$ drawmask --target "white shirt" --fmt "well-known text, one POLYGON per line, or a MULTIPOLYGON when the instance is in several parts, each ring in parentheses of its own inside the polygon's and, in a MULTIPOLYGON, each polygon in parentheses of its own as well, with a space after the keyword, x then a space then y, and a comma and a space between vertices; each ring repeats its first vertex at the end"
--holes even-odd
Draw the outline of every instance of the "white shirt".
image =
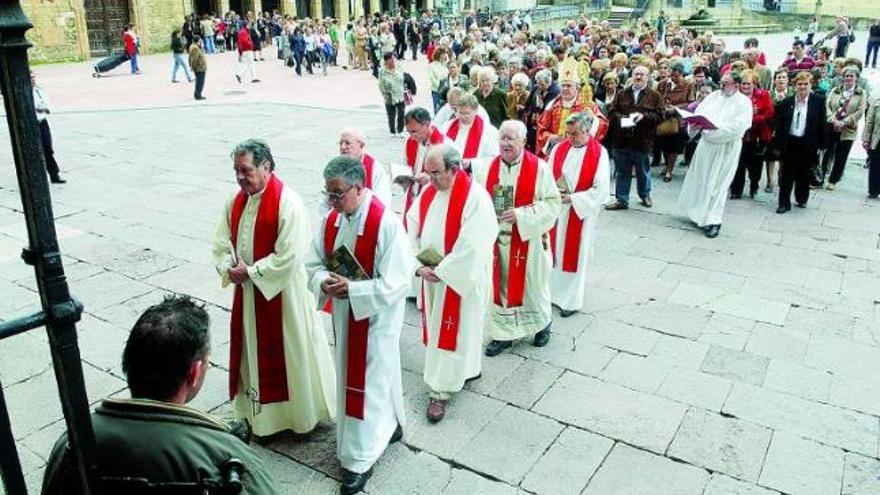
POLYGON ((804 137, 807 115, 809 95, 802 102, 799 96, 795 95, 795 107, 789 133, 793 136, 798 137, 804 137))

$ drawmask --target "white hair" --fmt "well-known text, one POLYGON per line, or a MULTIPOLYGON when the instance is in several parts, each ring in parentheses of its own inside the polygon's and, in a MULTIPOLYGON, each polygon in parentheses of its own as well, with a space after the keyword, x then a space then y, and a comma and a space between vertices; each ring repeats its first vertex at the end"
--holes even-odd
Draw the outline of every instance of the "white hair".
POLYGON ((492 84, 496 83, 498 78, 495 69, 490 66, 484 66, 479 72, 477 78, 478 81, 489 80, 492 84))
POLYGON ((345 135, 349 135, 362 144, 366 145, 367 143, 365 134, 361 130, 354 128, 346 128, 340 133, 340 137, 345 135))
POLYGON ((512 85, 520 84, 527 89, 529 88, 530 81, 528 76, 522 72, 518 72, 512 76, 511 81, 512 85))
POLYGON ((525 125, 522 121, 518 120, 506 120, 502 122, 499 128, 499 133, 503 134, 505 130, 513 131, 515 136, 520 139, 525 140, 527 135, 527 129, 525 125))

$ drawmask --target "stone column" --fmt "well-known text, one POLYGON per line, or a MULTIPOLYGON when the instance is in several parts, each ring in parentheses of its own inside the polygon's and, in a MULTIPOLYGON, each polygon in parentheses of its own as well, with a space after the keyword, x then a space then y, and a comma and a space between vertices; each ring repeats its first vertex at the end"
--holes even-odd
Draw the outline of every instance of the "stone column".
MULTIPOLYGON (((311 18, 319 18, 323 17, 322 10, 322 0, 311 0, 311 18)), ((331 0, 323 0, 326 1, 333 1, 331 0)))
POLYGON ((252 5, 255 16, 259 17, 262 13, 262 0, 253 0, 252 5))
POLYGON ((230 4, 229 0, 217 0, 217 5, 219 12, 221 16, 223 15, 230 10, 230 4))
MULTIPOLYGON (((340 33, 340 38, 342 38, 346 25, 349 21, 351 16, 349 10, 349 4, 348 0, 326 0, 329 1, 335 1, 336 9, 335 7, 336 17, 339 20, 338 25, 340 33)), ((340 45, 344 45, 344 40, 340 39, 340 45)))
POLYGON ((742 0, 732 0, 731 11, 731 15, 733 19, 737 20, 738 23, 741 23, 743 15, 742 6, 742 0))
POLYGON ((380 11, 381 9, 380 5, 379 0, 370 0, 370 10, 369 14, 380 11))

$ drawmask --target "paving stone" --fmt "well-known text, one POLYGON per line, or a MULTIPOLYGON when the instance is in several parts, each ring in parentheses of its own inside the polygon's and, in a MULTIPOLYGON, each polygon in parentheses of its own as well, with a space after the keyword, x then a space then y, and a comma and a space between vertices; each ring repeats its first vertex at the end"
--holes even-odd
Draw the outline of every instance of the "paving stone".
MULTIPOLYGON (((705 289, 710 291, 714 288, 721 289, 739 289, 745 284, 747 279, 742 276, 726 273, 721 271, 709 270, 673 263, 667 266, 666 269, 658 276, 663 280, 674 282, 681 282, 678 286, 670 299, 684 286, 684 290, 693 293, 692 288, 701 289, 705 289)), ((683 304, 687 302, 680 301, 672 301, 683 304)))
POLYGON ((701 495, 710 475, 704 470, 643 451, 618 442, 582 494, 585 495, 701 495))
POLYGON ((751 335, 756 323, 755 320, 747 319, 716 313, 711 317, 709 322, 701 334, 699 340, 708 344, 713 344, 739 351, 743 350, 751 335))
POLYGON ((511 406, 507 406, 500 411, 478 435, 468 442, 455 458, 456 461, 478 472, 484 473, 517 486, 534 463, 556 438, 563 427, 554 421, 511 406), (511 431, 516 431, 517 435, 511 435, 511 431))
POLYGON ((634 303, 644 303, 651 299, 647 296, 634 294, 623 290, 606 287, 594 286, 588 282, 587 286, 588 288, 584 303, 580 310, 594 315, 612 310, 622 306, 634 303))
POLYGON ((552 330, 554 334, 570 336, 575 338, 581 335, 586 329, 594 324, 595 318, 593 315, 579 312, 568 317, 563 318, 554 312, 552 330))
POLYGON ((45 371, 52 367, 49 343, 36 337, 32 331, 26 334, 0 340, 0 355, 11 357, 0 360, 0 379, 4 388, 28 379, 45 371))
POLYGON ((859 344, 840 337, 813 335, 807 350, 805 364, 830 371, 836 374, 840 373, 855 376, 880 376, 880 349, 859 344))
POLYGON ((525 493, 508 484, 501 482, 489 480, 470 471, 462 469, 452 469, 451 479, 449 483, 442 492, 443 495, 470 495, 474 494, 487 495, 520 495, 525 493))
POLYGON ((758 385, 763 384, 769 359, 745 352, 736 351, 718 346, 711 346, 700 368, 701 371, 737 381, 758 385))
POLYGON ((789 434, 775 432, 768 451, 764 467, 760 477, 759 484, 793 495, 835 495, 840 493, 844 468, 844 455, 843 451, 789 434))
POLYGON ((664 453, 684 414, 685 406, 675 402, 567 372, 560 379, 534 407, 534 411, 573 425, 659 453, 664 453))
MULTIPOLYGON (((610 348, 587 342, 578 341, 568 342, 566 347, 560 350, 551 349, 551 353, 548 357, 549 362, 551 363, 582 374, 593 376, 598 376, 618 352, 610 348)), ((555 339, 551 339, 551 343, 548 347, 553 343, 555 339)))
POLYGON ((252 445, 263 462, 265 467, 276 482, 282 493, 306 493, 318 495, 336 495, 339 491, 339 483, 324 474, 302 465, 276 452, 257 445, 252 445))
POLYGON ((105 308, 148 293, 155 289, 151 286, 113 272, 102 272, 97 275, 80 280, 71 290, 83 303, 85 307, 94 310, 105 308))
POLYGON ((703 494, 704 495, 773 495, 779 493, 762 487, 722 475, 715 472, 710 479, 703 494))
POLYGON ((724 402, 730 391, 732 384, 728 379, 709 374, 683 368, 673 367, 658 391, 658 395, 694 406, 700 407, 712 411, 720 411, 724 402))
POLYGON ((342 478, 342 471, 337 456, 337 452, 335 427, 331 425, 319 425, 313 431, 303 435, 287 434, 269 443, 266 447, 326 475, 338 480, 342 478))
POLYGON ((388 447, 383 455, 375 465, 373 477, 368 482, 365 490, 369 493, 381 494, 390 493, 440 493, 449 483, 451 476, 451 467, 436 457, 426 452, 413 452, 403 445, 399 443, 388 447))
POLYGON ((691 408, 686 414, 670 446, 667 455, 707 469, 713 472, 720 472, 742 480, 756 482, 760 473, 766 451, 771 439, 771 430, 734 418, 726 418, 718 414, 706 412, 691 408))
POLYGON ((880 389, 874 377, 857 377, 841 375, 834 375, 831 380, 829 403, 876 416, 880 416, 880 389))
POLYGON ((614 444, 613 440, 573 427, 567 427, 543 456, 533 467, 521 484, 524 489, 545 495, 579 494, 602 463, 614 444))
POLYGON ((700 334, 708 322, 710 314, 706 311, 691 307, 675 304, 653 301, 645 304, 629 307, 621 308, 609 313, 609 316, 624 322, 654 330, 665 334, 679 336, 695 340, 700 334))
MULTIPOLYGON (((678 284, 672 294, 670 295, 669 302, 677 304, 695 307, 699 308, 707 305, 726 294, 730 293, 733 289, 721 287, 709 286, 703 284, 682 282, 678 284)), ((695 270, 702 270, 698 268, 686 267, 695 270)))
POLYGON ((698 370, 704 361, 710 345, 701 342, 697 342, 683 338, 663 335, 658 339, 657 343, 649 354, 650 358, 667 362, 676 366, 698 370))
POLYGON ((818 402, 827 402, 832 378, 830 373, 810 367, 780 359, 772 359, 769 364, 764 384, 766 388, 795 395, 802 398, 818 402))
POLYGON ((664 361, 651 359, 620 352, 603 371, 598 377, 602 380, 618 384, 636 390, 652 393, 658 389, 665 379, 671 369, 672 365, 664 361))
POLYGON ((482 375, 480 379, 465 383, 465 389, 480 394, 487 395, 509 376, 516 369, 526 360, 520 356, 509 353, 503 353, 499 355, 491 358, 483 358, 481 362, 482 375))
POLYGON ((490 392, 490 396, 504 401, 524 409, 529 409, 555 382, 564 370, 558 367, 535 361, 527 360, 514 370, 494 391, 490 392))
POLYGON ((790 305, 785 303, 762 299, 740 294, 730 294, 722 297, 711 302, 708 307, 714 311, 733 316, 743 318, 747 318, 774 324, 779 325, 784 325, 790 305))
POLYGON ((823 443, 866 455, 873 456, 877 453, 878 422, 876 417, 870 416, 836 407, 804 400, 797 397, 736 382, 721 412, 779 431, 794 434, 823 443))
POLYGON ((147 277, 144 281, 156 287, 169 291, 186 294, 210 303, 223 307, 231 307, 232 295, 232 289, 223 290, 220 286, 220 279, 215 270, 206 264, 188 263, 147 277))
POLYGON ((598 318, 596 322, 584 331, 579 340, 594 343, 633 354, 647 355, 655 345, 660 336, 657 332, 605 318, 598 318))
POLYGON ((760 356, 771 358, 779 358, 799 362, 803 361, 809 342, 809 336, 780 327, 763 323, 759 323, 755 328, 745 348, 747 352, 760 356))
POLYGON ((843 476, 843 483, 841 495, 868 495, 880 493, 880 460, 859 455, 848 451, 845 455, 845 466, 843 476))

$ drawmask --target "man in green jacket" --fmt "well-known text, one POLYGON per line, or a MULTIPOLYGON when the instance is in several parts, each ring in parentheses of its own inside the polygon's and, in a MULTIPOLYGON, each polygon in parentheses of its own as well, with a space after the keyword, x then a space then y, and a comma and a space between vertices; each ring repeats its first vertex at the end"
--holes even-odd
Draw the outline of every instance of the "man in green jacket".
MULTIPOLYGON (((123 370, 126 375, 132 399, 105 399, 92 416, 97 448, 101 493, 137 493, 134 483, 147 483, 159 487, 182 483, 191 485, 194 493, 224 493, 230 479, 239 473, 242 487, 241 494, 258 495, 281 493, 258 455, 226 425, 206 414, 185 405, 199 393, 209 366, 208 356, 210 351, 209 318, 206 311, 187 297, 171 296, 145 311, 134 325, 123 353, 123 370)), ((63 434, 55 444, 46 468, 42 495, 78 494, 75 466, 67 435, 63 434)))

